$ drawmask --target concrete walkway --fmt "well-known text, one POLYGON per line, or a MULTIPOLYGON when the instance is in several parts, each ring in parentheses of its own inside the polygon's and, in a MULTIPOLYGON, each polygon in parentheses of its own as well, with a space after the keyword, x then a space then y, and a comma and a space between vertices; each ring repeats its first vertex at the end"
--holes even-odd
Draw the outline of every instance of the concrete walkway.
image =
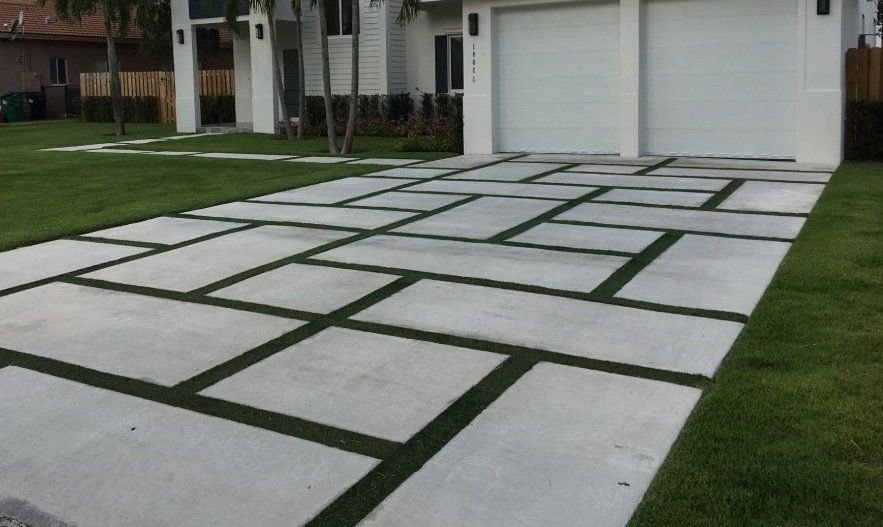
POLYGON ((754 309, 831 175, 818 167, 745 161, 718 162, 649 158, 630 160, 600 156, 531 155, 460 157, 385 170, 0 253, 0 524, 95 526, 186 525, 545 526, 622 526, 629 520, 701 395, 754 309))

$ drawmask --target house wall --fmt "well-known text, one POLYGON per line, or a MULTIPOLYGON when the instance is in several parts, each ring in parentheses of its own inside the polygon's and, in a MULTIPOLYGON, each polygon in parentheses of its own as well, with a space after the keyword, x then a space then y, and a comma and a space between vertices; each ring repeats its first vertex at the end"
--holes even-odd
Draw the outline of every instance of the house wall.
MULTIPOLYGON (((359 55, 359 91, 363 94, 383 94, 388 92, 386 68, 386 4, 376 7, 371 7, 368 0, 360 0, 361 16, 360 46, 359 55)), ((318 10, 307 8, 304 12, 304 57, 305 61, 306 89, 308 95, 319 95, 323 94, 322 83, 322 66, 318 10)), ((351 86, 352 36, 329 36, 328 40, 330 60, 331 86, 332 93, 339 94, 349 93, 351 86)))
MULTIPOLYGON (((0 94, 12 91, 22 91, 22 73, 29 72, 39 75, 39 83, 47 93, 47 113, 49 117, 56 118, 63 117, 66 110, 63 88, 51 87, 50 58, 65 58, 67 62, 68 84, 78 86, 80 73, 99 71, 100 63, 106 60, 106 46, 104 42, 46 40, 26 39, 0 40, 0 94)), ((153 64, 137 54, 137 44, 120 43, 117 47, 122 69, 126 71, 135 71, 153 68, 153 64)))
MULTIPOLYGON (((858 0, 831 0, 831 15, 816 15, 816 0, 800 0, 798 52, 794 59, 798 66, 797 161, 802 162, 835 165, 842 161, 843 145, 844 86, 845 79, 844 64, 845 50, 855 45, 859 28, 858 0)), ((469 12, 479 15, 479 36, 470 36, 464 32, 464 45, 467 55, 475 51, 475 74, 466 76, 464 90, 465 142, 467 153, 491 153, 495 150, 493 103, 494 78, 493 49, 493 13, 495 9, 506 6, 555 3, 559 0, 463 0, 462 21, 465 28, 469 12)), ((642 152, 640 118, 640 56, 641 0, 621 0, 620 91, 620 153, 624 156, 637 156, 642 152)))
MULTIPOLYGON (((415 21, 407 27, 406 36, 407 91, 417 93, 422 92, 435 93, 435 46, 434 37, 438 35, 459 33, 463 32, 464 23, 462 5, 456 2, 448 3, 428 3, 415 21)), ((465 56, 464 61, 469 62, 465 56)))

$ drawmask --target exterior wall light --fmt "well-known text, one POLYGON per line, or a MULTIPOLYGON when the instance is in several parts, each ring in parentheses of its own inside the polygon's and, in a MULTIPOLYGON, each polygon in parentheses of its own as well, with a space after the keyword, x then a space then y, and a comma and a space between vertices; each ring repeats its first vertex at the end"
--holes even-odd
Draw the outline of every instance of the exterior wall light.
POLYGON ((260 24, 260 23, 255 25, 255 34, 257 39, 262 40, 264 37, 264 29, 263 24, 260 24))
POLYGON ((817 15, 830 15, 830 0, 817 0, 817 15))
POLYGON ((176 31, 176 36, 178 44, 184 44, 185 40, 184 39, 184 33, 183 29, 179 29, 177 30, 176 31))
POLYGON ((468 16, 468 31, 470 36, 476 36, 479 34, 478 17, 478 13, 470 13, 468 16))

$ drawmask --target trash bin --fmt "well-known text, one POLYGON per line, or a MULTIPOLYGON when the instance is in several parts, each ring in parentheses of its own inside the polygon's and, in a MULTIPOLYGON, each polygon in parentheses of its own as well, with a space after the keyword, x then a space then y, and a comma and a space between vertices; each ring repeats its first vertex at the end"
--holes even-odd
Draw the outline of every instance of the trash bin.
POLYGON ((46 105, 46 96, 40 92, 22 93, 24 105, 26 110, 26 120, 32 120, 45 119, 47 114, 46 105))
POLYGON ((8 122, 17 122, 25 120, 24 98, 22 94, 18 92, 11 92, 0 96, 0 108, 8 122))

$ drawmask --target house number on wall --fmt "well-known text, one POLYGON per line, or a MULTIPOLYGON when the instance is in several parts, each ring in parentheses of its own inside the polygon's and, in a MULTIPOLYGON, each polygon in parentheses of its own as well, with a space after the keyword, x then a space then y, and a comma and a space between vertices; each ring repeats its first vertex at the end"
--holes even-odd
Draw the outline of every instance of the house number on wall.
POLYGON ((475 43, 472 43, 472 82, 475 83, 476 81, 476 52, 475 43))

